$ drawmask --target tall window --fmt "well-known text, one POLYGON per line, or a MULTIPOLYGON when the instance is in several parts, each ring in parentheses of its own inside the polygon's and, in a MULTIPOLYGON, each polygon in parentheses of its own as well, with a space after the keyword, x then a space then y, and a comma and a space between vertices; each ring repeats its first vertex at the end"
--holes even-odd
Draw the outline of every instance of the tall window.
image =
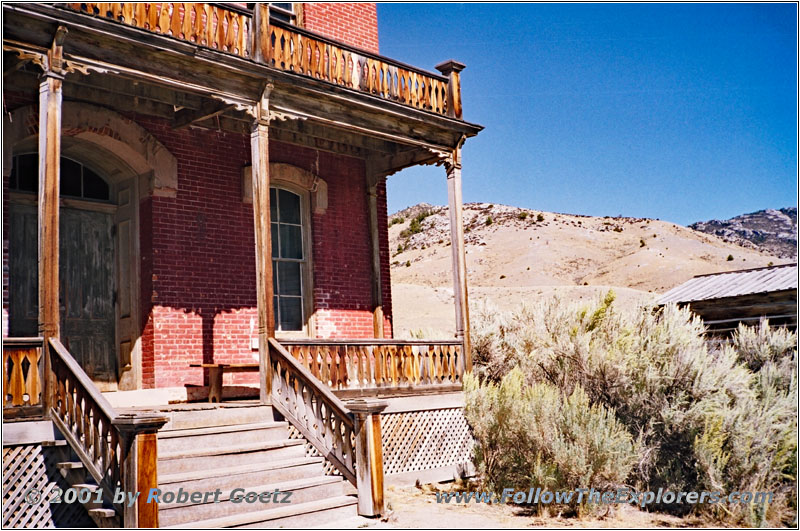
POLYGON ((303 279, 307 261, 304 249, 303 202, 301 196, 288 190, 279 188, 270 188, 270 206, 272 247, 275 326, 277 331, 302 331, 306 320, 303 301, 304 297, 304 284, 303 279))

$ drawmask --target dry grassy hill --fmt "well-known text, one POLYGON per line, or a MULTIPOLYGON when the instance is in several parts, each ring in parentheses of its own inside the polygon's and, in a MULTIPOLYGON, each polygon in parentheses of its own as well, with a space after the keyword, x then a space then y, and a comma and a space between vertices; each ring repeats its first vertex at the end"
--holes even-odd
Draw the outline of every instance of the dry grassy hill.
MULTIPOLYGON (((696 275, 783 263, 788 261, 757 250, 745 248, 673 223, 650 219, 597 217, 552 213, 484 203, 465 204, 464 214, 468 275, 471 301, 489 300, 503 309, 516 307, 523 301, 556 293, 575 299, 587 298, 613 287, 624 305, 649 300, 696 275)), ((451 257, 447 208, 422 204, 391 215, 390 240, 395 333, 399 336, 421 329, 441 337, 449 336, 453 328, 451 257)))

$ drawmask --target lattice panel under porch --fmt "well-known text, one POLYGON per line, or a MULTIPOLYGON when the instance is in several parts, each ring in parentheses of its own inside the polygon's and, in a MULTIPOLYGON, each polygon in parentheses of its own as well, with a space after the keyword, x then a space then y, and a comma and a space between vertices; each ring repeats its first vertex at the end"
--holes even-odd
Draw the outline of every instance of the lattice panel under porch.
POLYGON ((461 407, 452 408, 381 414, 384 471, 386 475, 434 469, 441 467, 457 465, 470 462, 472 456, 473 440, 461 407))
POLYGON ((40 444, 3 447, 3 509, 2 528, 29 528, 80 527, 96 527, 80 503, 68 503, 52 504, 45 502, 31 505, 25 501, 25 494, 36 488, 41 494, 43 500, 53 499, 53 489, 59 488, 63 491, 70 487, 56 468, 56 464, 64 460, 62 452, 59 448, 43 448, 40 444))

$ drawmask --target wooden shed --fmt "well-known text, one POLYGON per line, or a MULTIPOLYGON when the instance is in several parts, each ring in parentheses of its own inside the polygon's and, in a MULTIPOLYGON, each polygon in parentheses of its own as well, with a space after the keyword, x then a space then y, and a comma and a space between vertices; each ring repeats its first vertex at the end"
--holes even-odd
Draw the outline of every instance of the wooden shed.
POLYGON ((765 318, 769 320, 770 325, 781 326, 796 330, 797 320, 797 302, 798 270, 797 263, 703 275, 699 275, 669 291, 660 298, 659 304, 675 303, 682 306, 687 305, 705 321, 709 335, 722 336, 730 336, 740 323, 753 325, 765 318))

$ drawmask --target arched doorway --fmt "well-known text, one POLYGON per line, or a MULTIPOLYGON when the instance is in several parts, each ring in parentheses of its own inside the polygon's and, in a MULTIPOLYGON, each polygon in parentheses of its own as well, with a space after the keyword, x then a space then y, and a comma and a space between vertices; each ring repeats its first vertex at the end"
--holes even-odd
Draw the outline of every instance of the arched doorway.
MULTIPOLYGON (((98 370, 88 366, 99 354, 90 354, 84 365, 91 374, 96 370, 95 380, 102 390, 128 390, 142 387, 142 336, 142 323, 140 293, 139 200, 148 196, 175 197, 177 190, 177 160, 153 135, 130 119, 104 108, 77 102, 65 102, 62 111, 61 153, 64 158, 92 172, 108 186, 109 200, 92 197, 92 182, 98 183, 89 173, 88 198, 63 193, 78 190, 76 180, 71 187, 62 183, 61 212, 61 284, 68 282, 74 287, 78 273, 71 280, 65 264, 85 261, 79 255, 102 256, 96 268, 106 271, 96 276, 106 279, 106 285, 81 291, 78 299, 90 293, 108 293, 110 276, 110 296, 105 299, 112 308, 116 319, 110 328, 114 343, 105 357, 116 361, 100 364, 98 370), (63 246, 73 239, 68 233, 90 234, 94 231, 105 231, 110 222, 111 252, 107 240, 86 238, 92 244, 76 253, 76 259, 65 260, 63 246)), ((14 164, 14 156, 36 153, 38 146, 38 107, 29 106, 17 109, 4 116, 4 175, 10 179, 10 172, 25 171, 37 173, 38 162, 31 163, 23 170, 24 160, 14 164)), ((10 335, 21 335, 9 325, 23 312, 36 322, 38 299, 36 283, 15 276, 5 280, 9 295, 8 320, 10 335)), ((25 239, 33 248, 32 256, 37 254, 37 218, 16 214, 19 218, 13 225, 28 233, 25 239)), ((10 211, 27 206, 36 208, 36 193, 17 190, 10 193, 10 211)), ((15 248, 21 249, 22 242, 12 245, 14 226, 4 233, 9 271, 14 260, 22 260, 26 252, 15 253, 15 248)), ((82 340, 73 333, 68 345, 77 358, 79 349, 95 347, 78 347, 82 340)), ((37 278, 37 267, 35 259, 29 273, 37 278)), ((66 304, 62 304, 62 312, 69 315, 66 304)), ((77 305, 70 304, 73 314, 77 313, 77 305)), ((62 160, 62 173, 69 163, 62 160)), ((78 268, 85 279, 87 274, 78 268)))
MULTIPOLYGON (((116 181, 105 175, 102 169, 65 156, 61 158, 60 255, 59 259, 61 332, 62 341, 91 378, 104 390, 116 389, 123 372, 130 369, 130 352, 118 352, 119 329, 126 319, 131 320, 131 236, 134 210, 131 180, 116 181)), ((9 333, 13 336, 35 336, 38 332, 38 237, 37 191, 38 183, 38 154, 23 151, 14 156, 10 179, 9 285, 11 294, 9 312, 9 333)))

